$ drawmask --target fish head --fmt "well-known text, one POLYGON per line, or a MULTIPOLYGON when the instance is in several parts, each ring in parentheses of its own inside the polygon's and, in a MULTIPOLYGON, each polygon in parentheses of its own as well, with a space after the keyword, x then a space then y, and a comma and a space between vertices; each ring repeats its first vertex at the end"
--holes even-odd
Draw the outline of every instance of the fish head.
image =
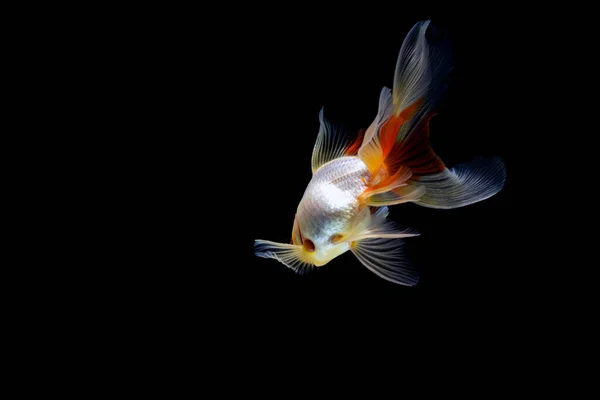
POLYGON ((347 240, 362 220, 368 216, 368 210, 358 211, 355 197, 336 202, 326 201, 319 201, 312 198, 304 198, 298 208, 292 233, 292 242, 297 245, 302 245, 305 260, 318 267, 324 265, 350 249, 351 242, 347 240))

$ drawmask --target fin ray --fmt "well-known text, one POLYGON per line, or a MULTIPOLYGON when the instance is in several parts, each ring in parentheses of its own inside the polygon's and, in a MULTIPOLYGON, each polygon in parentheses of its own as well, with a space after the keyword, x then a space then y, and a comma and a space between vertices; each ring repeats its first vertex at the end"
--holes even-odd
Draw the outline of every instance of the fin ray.
POLYGON ((350 248, 352 252, 365 267, 380 277, 394 283, 409 286, 413 286, 417 284, 419 280, 419 275, 417 269, 411 266, 404 256, 402 250, 403 242, 398 239, 374 238, 359 241, 350 248))
POLYGON ((319 112, 320 127, 312 154, 311 165, 313 174, 323 165, 330 161, 347 155, 346 150, 350 145, 351 141, 346 131, 340 126, 332 124, 324 117, 323 107, 319 112))
POLYGON ((404 40, 399 53, 396 65, 393 86, 393 94, 394 114, 399 115, 406 109, 420 100, 425 100, 421 107, 427 110, 424 114, 428 113, 439 100, 445 86, 442 81, 452 68, 451 61, 452 57, 448 40, 442 35, 438 34, 437 28, 430 25, 431 20, 417 22, 411 29, 404 40))
POLYGON ((377 194, 368 198, 368 205, 377 207, 384 206, 388 206, 400 204, 408 202, 418 202, 426 192, 426 188, 422 185, 409 185, 394 189, 388 192, 377 194))
POLYGON ((303 255, 303 247, 297 245, 280 243, 264 240, 255 240, 254 247, 256 256, 264 258, 271 258, 280 262, 299 274, 303 274, 313 269, 313 264, 307 262, 303 255))
POLYGON ((450 209, 466 206, 490 198, 501 190, 506 180, 506 171, 502 160, 498 157, 489 158, 477 157, 471 162, 459 164, 451 169, 446 169, 439 173, 418 178, 413 184, 425 186, 426 193, 417 201, 419 205, 432 208, 450 209))
POLYGON ((404 229, 394 222, 387 219, 389 212, 389 208, 384 206, 379 208, 373 213, 370 216, 366 223, 359 226, 356 231, 350 234, 346 240, 346 241, 353 242, 374 238, 402 238, 418 236, 419 234, 409 229, 404 229))

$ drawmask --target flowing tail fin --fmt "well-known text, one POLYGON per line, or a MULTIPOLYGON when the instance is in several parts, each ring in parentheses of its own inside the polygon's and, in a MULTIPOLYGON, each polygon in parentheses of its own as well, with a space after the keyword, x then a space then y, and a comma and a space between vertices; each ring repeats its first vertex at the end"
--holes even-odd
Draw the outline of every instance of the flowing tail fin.
POLYGON ((486 160, 480 158, 471 163, 459 165, 449 170, 431 148, 429 134, 429 121, 435 114, 435 109, 446 87, 445 79, 452 68, 450 47, 447 39, 431 25, 429 20, 415 24, 409 32, 401 48, 396 67, 393 90, 384 87, 380 95, 378 115, 365 133, 358 155, 371 172, 372 180, 362 197, 362 201, 372 206, 392 205, 410 201, 427 207, 440 208, 453 208, 466 205, 489 198, 502 188, 505 178, 505 171, 501 160, 497 158, 486 160))

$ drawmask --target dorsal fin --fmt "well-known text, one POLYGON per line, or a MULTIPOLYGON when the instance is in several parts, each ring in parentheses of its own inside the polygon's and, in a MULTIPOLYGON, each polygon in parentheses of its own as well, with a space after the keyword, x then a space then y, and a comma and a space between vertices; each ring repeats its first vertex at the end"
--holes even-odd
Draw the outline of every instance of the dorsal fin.
POLYGON ((332 124, 324 117, 323 107, 319 112, 320 127, 316 142, 313 150, 312 159, 312 170, 313 174, 323 165, 328 162, 341 157, 346 156, 346 149, 350 146, 351 140, 347 132, 341 126, 332 124))

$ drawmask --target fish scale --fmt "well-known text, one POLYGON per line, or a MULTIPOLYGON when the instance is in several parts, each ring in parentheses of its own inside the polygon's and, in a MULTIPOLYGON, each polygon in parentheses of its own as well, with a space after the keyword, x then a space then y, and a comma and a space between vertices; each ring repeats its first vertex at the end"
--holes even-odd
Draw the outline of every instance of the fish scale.
POLYGON ((371 176, 364 163, 357 157, 351 156, 333 160, 321 167, 313 176, 298 207, 297 216, 303 236, 315 241, 322 237, 326 237, 343 232, 347 227, 349 222, 358 214, 359 208, 358 197, 367 187, 361 178, 367 178, 371 176))

